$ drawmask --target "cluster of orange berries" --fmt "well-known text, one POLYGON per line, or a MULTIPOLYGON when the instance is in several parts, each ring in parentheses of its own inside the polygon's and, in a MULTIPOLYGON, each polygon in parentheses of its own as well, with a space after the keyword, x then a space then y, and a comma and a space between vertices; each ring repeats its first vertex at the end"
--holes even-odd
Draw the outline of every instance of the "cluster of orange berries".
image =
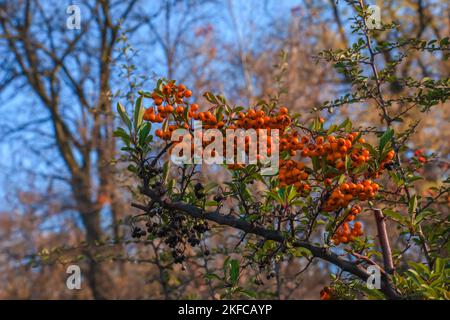
POLYGON ((197 109, 199 108, 197 104, 192 104, 190 110, 187 117, 191 117, 195 120, 200 120, 203 124, 203 129, 220 129, 224 127, 226 122, 222 121, 218 121, 218 120, 214 114, 210 111, 196 113, 197 109))
POLYGON ((305 167, 304 163, 292 160, 280 160, 279 179, 280 182, 278 186, 283 187, 289 185, 294 185, 294 186, 298 192, 309 192, 311 188, 309 184, 302 182, 307 180, 309 176, 307 172, 304 171, 305 167))
MULTIPOLYGON (((163 129, 156 129, 155 135, 165 140, 171 140, 172 132, 179 128, 190 129, 190 119, 202 121, 202 129, 226 129, 245 129, 256 129, 257 139, 257 143, 259 143, 258 135, 260 134, 259 129, 267 129, 267 154, 271 156, 271 144, 270 129, 278 129, 283 133, 288 127, 291 122, 287 108, 281 107, 278 112, 273 112, 267 113, 262 110, 250 109, 245 112, 239 112, 236 118, 232 118, 228 119, 222 118, 218 120, 211 110, 203 112, 199 112, 199 105, 195 103, 185 106, 189 108, 185 117, 185 107, 181 106, 173 107, 172 104, 176 104, 182 102, 182 97, 189 97, 192 93, 182 85, 176 86, 172 83, 163 87, 164 100, 159 92, 153 92, 152 97, 157 108, 155 109, 151 107, 145 111, 143 119, 147 121, 161 123, 171 115, 176 123, 167 126, 163 129), (188 95, 184 94, 188 91, 188 95)), ((248 153, 250 142, 250 137, 245 137, 245 149, 248 153)), ((228 165, 232 169, 238 169, 244 166, 240 164, 228 165)), ((212 142, 203 140, 203 147, 212 142)), ((226 150, 225 140, 224 142, 224 150, 226 150)), ((258 161, 261 155, 257 155, 258 161)), ((235 148, 237 147, 235 141, 235 148)))
POLYGON ((157 93, 156 89, 152 94, 152 98, 156 106, 162 105, 164 101, 171 104, 177 103, 175 104, 183 104, 183 98, 190 98, 192 95, 192 91, 187 89, 182 83, 176 87, 175 82, 171 81, 162 87, 162 91, 157 93))
MULTIPOLYGON (((176 125, 169 125, 165 131, 159 129, 155 131, 156 136, 166 140, 170 140, 172 133, 175 129, 182 128, 188 129, 189 125, 184 117, 185 107, 181 105, 184 101, 183 98, 188 98, 192 96, 192 92, 186 88, 183 84, 176 86, 174 82, 170 82, 163 86, 161 91, 154 91, 151 96, 156 107, 156 111, 153 107, 146 109, 143 116, 143 120, 155 123, 161 123, 171 115, 173 115, 176 125)), ((190 114, 198 109, 198 105, 193 104, 189 112, 190 114)))
POLYGON ((352 200, 357 198, 362 201, 374 198, 376 193, 379 189, 379 185, 375 183, 370 180, 365 180, 361 182, 356 184, 352 182, 348 183, 344 183, 335 188, 323 206, 323 210, 328 212, 347 207, 352 200))
MULTIPOLYGON (((240 128, 247 129, 267 129, 267 154, 271 156, 271 144, 270 129, 278 129, 285 130, 290 123, 290 119, 287 108, 281 107, 278 113, 272 115, 268 115, 262 110, 251 109, 246 112, 239 112, 236 118, 226 119, 216 115, 210 110, 203 112, 199 112, 199 105, 195 103, 188 104, 184 107, 180 105, 173 107, 173 105, 182 102, 182 97, 189 97, 192 93, 183 85, 175 86, 172 82, 162 88, 164 97, 161 101, 161 91, 156 91, 152 93, 152 97, 156 106, 156 111, 153 107, 147 108, 142 119, 152 122, 160 123, 172 116, 170 124, 161 129, 155 130, 155 135, 160 138, 166 140, 171 140, 173 131, 179 128, 190 129, 192 125, 191 119, 202 121, 202 129, 226 129, 236 129, 240 128), (188 108, 187 113, 185 108, 188 108)), ((248 153, 251 141, 248 135, 245 139, 245 149, 248 153)), ((204 148, 213 141, 204 141, 202 133, 198 133, 202 142, 204 148)), ((233 164, 228 166, 231 169, 240 169, 244 167, 242 164, 233 164)), ((226 151, 226 141, 224 140, 223 150, 226 151)), ((259 143, 258 135, 260 131, 256 130, 257 138, 257 143, 259 143)), ((194 152, 194 146, 192 143, 190 151, 194 152)), ((172 148, 179 143, 174 141, 172 148)), ((233 148, 237 148, 237 140, 233 148)), ((260 155, 257 155, 257 159, 260 160, 260 155)))
POLYGON ((336 137, 331 135, 325 138, 321 135, 315 139, 315 143, 310 143, 302 150, 302 156, 307 157, 324 157, 328 164, 339 170, 343 169, 345 166, 344 162, 347 155, 349 155, 352 161, 352 166, 356 167, 368 161, 370 155, 369 151, 363 148, 352 148, 357 142, 362 143, 366 143, 363 138, 356 139, 359 134, 360 133, 354 132, 342 137, 336 137))
POLYGON ((298 132, 294 131, 286 134, 280 138, 280 145, 279 147, 281 152, 285 151, 289 153, 291 157, 296 156, 297 152, 298 151, 303 149, 304 145, 304 143, 306 143, 308 138, 305 136, 300 139, 302 140, 299 140, 299 136, 298 132))
MULTIPOLYGON (((271 129, 278 129, 281 136, 283 135, 291 123, 291 119, 288 113, 288 109, 285 107, 280 107, 279 111, 267 113, 263 110, 250 109, 245 112, 239 112, 237 115, 237 119, 233 119, 228 128, 231 129, 256 129, 256 138, 259 145, 259 137, 260 133, 259 129, 266 129, 265 133, 267 138, 267 155, 270 156, 272 149, 271 129)), ((245 149, 248 153, 249 149, 250 138, 246 136, 245 143, 245 149)), ((260 155, 257 155, 258 160, 260 160, 260 155)), ((283 140, 281 137, 280 142, 281 144, 283 140)), ((232 165, 230 168, 234 168, 232 165)))
POLYGON ((291 119, 288 114, 288 109, 285 107, 280 107, 279 112, 274 114, 267 114, 262 110, 258 110, 250 109, 246 112, 238 112, 238 118, 235 122, 237 128, 250 129, 268 129, 270 135, 270 129, 279 129, 281 133, 285 133, 284 132, 291 122, 291 119))
POLYGON ((333 236, 332 239, 335 245, 339 245, 341 243, 346 244, 350 242, 355 240, 355 239, 363 234, 362 228, 362 224, 358 221, 353 224, 353 227, 350 226, 348 222, 344 222, 339 228, 333 236))
POLYGON ((362 210, 360 206, 358 205, 353 205, 345 220, 347 222, 353 221, 356 217, 357 215, 361 213, 362 210))
MULTIPOLYGON (((339 171, 343 171, 345 167, 345 162, 346 156, 350 157, 352 166, 357 167, 369 161, 370 157, 370 152, 366 149, 362 147, 353 147, 357 142, 361 143, 365 143, 365 141, 362 137, 357 140, 359 133, 355 132, 341 137, 336 137, 331 135, 326 137, 322 136, 319 136, 314 139, 307 136, 299 136, 298 132, 295 131, 284 135, 280 139, 280 152, 288 151, 291 156, 296 156, 298 150, 300 151, 302 157, 323 157, 327 164, 335 168, 339 171)), ((330 170, 327 175, 327 177, 332 177, 338 175, 338 173, 333 174, 330 170)))

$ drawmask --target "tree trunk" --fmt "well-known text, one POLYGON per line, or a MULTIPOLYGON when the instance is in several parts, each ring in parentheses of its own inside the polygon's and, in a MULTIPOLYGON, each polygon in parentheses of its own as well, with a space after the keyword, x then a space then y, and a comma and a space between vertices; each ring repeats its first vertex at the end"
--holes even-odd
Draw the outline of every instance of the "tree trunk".
POLYGON ((112 290, 112 281, 106 268, 96 260, 96 250, 97 242, 102 239, 102 234, 100 216, 100 208, 97 203, 92 201, 91 198, 90 177, 85 177, 81 179, 75 179, 73 185, 73 191, 82 222, 85 229, 86 239, 88 245, 83 252, 88 260, 88 269, 86 273, 86 279, 91 290, 93 299, 98 300, 110 299, 112 290))

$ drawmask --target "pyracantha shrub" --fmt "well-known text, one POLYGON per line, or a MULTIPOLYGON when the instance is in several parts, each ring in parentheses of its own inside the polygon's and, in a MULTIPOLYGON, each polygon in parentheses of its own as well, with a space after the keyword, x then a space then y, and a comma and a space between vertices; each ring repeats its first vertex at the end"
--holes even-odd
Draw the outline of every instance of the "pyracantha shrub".
MULTIPOLYGON (((448 39, 439 41, 440 47, 428 42, 411 39, 375 46, 371 33, 392 30, 396 25, 384 25, 382 30, 374 31, 366 26, 367 8, 360 4, 353 28, 359 39, 352 48, 323 51, 319 57, 328 60, 351 83, 352 93, 334 101, 326 102, 315 111, 336 109, 344 105, 365 103, 379 110, 383 126, 379 128, 354 128, 349 118, 337 123, 328 123, 320 116, 308 121, 281 104, 278 95, 261 100, 253 106, 244 107, 231 104, 222 96, 206 92, 201 101, 191 101, 196 94, 175 80, 159 79, 153 91, 140 91, 131 118, 119 102, 118 112, 125 126, 114 133, 122 139, 130 171, 140 179, 139 192, 145 199, 132 205, 145 212, 131 219, 133 238, 159 238, 167 245, 175 262, 184 264, 189 247, 201 247, 204 254, 210 255, 205 236, 215 225, 227 226, 243 231, 240 253, 246 262, 240 267, 236 260, 226 260, 224 267, 227 289, 243 292, 239 286, 239 272, 244 266, 255 270, 255 284, 262 284, 261 274, 267 273, 267 279, 274 277, 273 263, 292 257, 305 258, 310 263, 317 257, 337 266, 340 271, 320 293, 322 299, 367 297, 397 299, 410 297, 429 298, 448 298, 449 265, 442 248, 448 253, 448 215, 438 213, 439 202, 448 192, 448 180, 428 198, 415 193, 413 182, 421 178, 418 171, 431 158, 418 149, 408 158, 409 148, 406 143, 417 127, 413 125, 404 132, 396 132, 395 125, 409 110, 396 112, 393 106, 398 103, 413 104, 424 112, 449 98, 448 80, 418 80, 396 78, 389 65, 379 71, 374 58, 383 52, 402 49, 435 52, 448 50, 448 39), (223 181, 202 182, 201 171, 209 164, 173 163, 170 154, 176 151, 180 157, 186 149, 192 155, 200 146, 200 157, 226 156, 225 150, 233 150, 233 161, 240 147, 248 158, 256 150, 256 162, 234 163, 225 162, 213 169, 225 173, 223 181), (210 147, 217 142, 195 126, 196 121, 201 121, 203 130, 216 129, 225 136, 228 130, 254 130, 256 135, 242 140, 222 141, 221 150, 210 147), (392 252, 385 224, 396 224, 406 242, 405 249, 392 252), (390 98, 384 91, 384 86, 395 79, 416 93, 403 97, 390 98), (398 269, 399 261, 414 244, 424 254, 426 262, 408 263, 406 268, 398 269), (367 288, 366 280, 370 278, 369 267, 376 267, 380 275, 380 288, 367 288), (377 234, 366 234, 363 222, 358 217, 364 213, 377 225, 377 234), (261 174, 268 161, 276 153, 279 157, 277 171, 269 175, 261 174), (349 276, 343 279, 341 271, 349 276), (181 129, 182 135, 175 134, 181 129)), ((221 278, 215 274, 209 278, 221 278)))

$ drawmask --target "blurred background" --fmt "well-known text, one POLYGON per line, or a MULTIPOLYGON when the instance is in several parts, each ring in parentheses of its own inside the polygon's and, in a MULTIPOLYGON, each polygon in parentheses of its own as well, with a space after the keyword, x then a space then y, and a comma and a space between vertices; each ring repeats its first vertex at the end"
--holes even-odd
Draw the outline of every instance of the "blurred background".
MULTIPOLYGON (((126 220, 134 213, 129 204, 137 183, 126 173, 126 166, 118 162, 120 149, 112 134, 118 123, 114 107, 119 100, 130 109, 137 90, 152 90, 156 79, 163 76, 183 83, 194 92, 193 101, 203 102, 202 94, 206 91, 224 94, 233 104, 254 105, 258 99, 274 92, 275 65, 281 48, 287 53, 287 71, 283 82, 289 92, 281 99, 290 110, 300 112, 305 120, 317 116, 311 108, 349 91, 349 84, 326 63, 315 58, 320 50, 350 46, 355 37, 349 28, 354 10, 343 1, 325 0, 128 0, 76 1, 54 0, 0 0, 0 299, 57 299, 108 298, 141 299, 217 298, 218 290, 203 280, 201 274, 221 267, 224 256, 232 254, 239 237, 231 231, 219 230, 207 240, 214 253, 199 260, 194 252, 185 267, 172 265, 163 245, 155 240, 138 244, 131 242, 126 220), (82 290, 69 290, 66 286, 66 266, 74 263, 81 266, 82 290)), ((382 22, 398 21, 397 37, 442 38, 449 35, 450 3, 444 0, 384 0, 371 3, 380 6, 382 22)), ((320 290, 329 280, 329 266, 317 261, 306 272, 299 274, 305 261, 288 261, 281 266, 282 281, 266 280, 259 296, 286 299, 317 299, 320 290)), ((410 147, 440 154, 445 159, 449 159, 449 104, 435 107, 421 122, 410 147)), ((441 78, 450 76, 450 64, 439 56, 411 54, 397 67, 396 73, 401 76, 441 78)), ((343 107, 337 112, 320 114, 329 122, 349 117, 360 126, 380 125, 377 110, 366 105, 343 107)), ((427 180, 416 188, 438 184, 446 167, 436 163, 425 168, 427 180)), ((218 181, 217 172, 202 172, 203 181, 218 181)), ((420 117, 418 111, 399 125, 405 128, 420 117)), ((389 95, 403 94, 404 88, 392 84, 389 95)), ((388 63, 393 58, 386 54, 380 64, 388 63)), ((376 41, 388 40, 381 33, 376 41)), ((392 230, 393 242, 397 234, 392 230)))

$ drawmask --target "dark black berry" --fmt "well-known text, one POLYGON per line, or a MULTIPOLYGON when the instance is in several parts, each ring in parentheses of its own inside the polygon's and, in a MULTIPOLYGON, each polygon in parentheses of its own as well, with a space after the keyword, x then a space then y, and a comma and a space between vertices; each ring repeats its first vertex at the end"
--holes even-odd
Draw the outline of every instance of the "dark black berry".
POLYGON ((195 183, 194 190, 199 191, 203 189, 203 186, 200 182, 196 184, 195 183))

